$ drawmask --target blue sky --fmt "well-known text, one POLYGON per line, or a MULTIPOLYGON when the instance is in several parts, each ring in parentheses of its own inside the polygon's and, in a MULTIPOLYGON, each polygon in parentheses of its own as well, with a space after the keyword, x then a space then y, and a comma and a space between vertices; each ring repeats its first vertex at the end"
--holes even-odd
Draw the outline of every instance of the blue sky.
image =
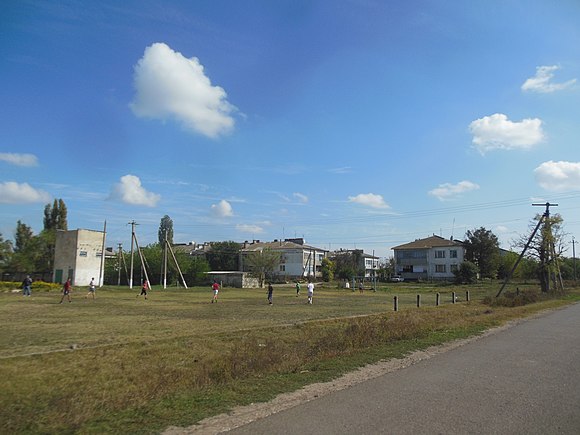
POLYGON ((299 238, 322 248, 362 248, 383 257, 391 255, 391 247, 434 234, 462 239, 466 231, 484 226, 499 236, 503 248, 528 229, 530 220, 544 209, 530 204, 549 201, 560 204, 550 211, 562 214, 569 239, 580 236, 580 3, 574 0, 415 1, 411 2, 362 0, 326 1, 81 1, 8 0, 2 3, 0 27, 0 234, 12 240, 18 219, 40 232, 44 205, 62 197, 68 208, 69 228, 101 229, 107 220, 108 245, 130 247, 130 221, 136 220, 140 245, 156 242, 160 219, 168 214, 174 222, 175 242, 299 238))

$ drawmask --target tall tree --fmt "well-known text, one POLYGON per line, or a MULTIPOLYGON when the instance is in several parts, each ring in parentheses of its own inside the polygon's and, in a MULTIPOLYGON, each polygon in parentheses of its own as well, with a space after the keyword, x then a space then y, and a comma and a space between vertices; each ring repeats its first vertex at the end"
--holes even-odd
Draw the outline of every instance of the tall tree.
POLYGON ((32 228, 18 220, 15 233, 15 242, 14 251, 18 253, 25 252, 27 247, 30 243, 33 237, 33 233, 32 228))
POLYGON ((252 275, 258 279, 260 287, 263 287, 266 280, 280 263, 281 253, 267 248, 260 251, 254 251, 249 253, 244 256, 244 261, 245 265, 252 275))
POLYGON ((167 214, 161 219, 158 233, 159 245, 163 247, 166 239, 170 245, 173 245, 173 238, 174 234, 173 227, 173 222, 171 218, 167 214))
POLYGON ((481 227, 473 231, 468 230, 466 234, 466 239, 464 243, 466 250, 465 260, 472 262, 477 265, 481 277, 486 278, 496 278, 499 265, 499 242, 497 236, 490 230, 481 227))
POLYGON ((12 242, 9 240, 5 240, 0 232, 0 272, 7 270, 7 267, 10 262, 13 252, 12 242))
POLYGON ((241 244, 233 241, 226 241, 224 242, 216 242, 211 244, 211 248, 206 254, 206 258, 212 271, 235 271, 239 270, 239 255, 241 247, 241 244))
POLYGON ((44 215, 44 230, 48 231, 61 230, 68 230, 67 213, 67 209, 66 205, 62 199, 54 199, 52 206, 49 204, 45 204, 44 215))

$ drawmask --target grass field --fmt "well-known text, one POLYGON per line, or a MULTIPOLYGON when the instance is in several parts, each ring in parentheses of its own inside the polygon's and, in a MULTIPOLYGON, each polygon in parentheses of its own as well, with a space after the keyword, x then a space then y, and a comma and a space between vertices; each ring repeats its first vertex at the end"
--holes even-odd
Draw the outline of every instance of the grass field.
POLYGON ((305 292, 297 298, 293 287, 274 287, 274 305, 268 306, 265 289, 222 289, 218 304, 211 304, 211 290, 207 288, 152 290, 147 301, 137 295, 140 289, 106 288, 97 290, 97 300, 85 299, 86 289, 79 289, 72 294, 73 302, 60 304, 60 293, 34 291, 31 298, 8 292, 0 293, 0 427, 2 433, 155 433, 171 425, 190 425, 205 417, 223 412, 235 405, 267 400, 281 392, 293 390, 312 382, 330 379, 364 364, 386 358, 401 356, 412 350, 477 333, 510 319, 576 300, 578 294, 517 308, 489 308, 480 302, 486 295, 495 295, 499 286, 443 287, 403 283, 379 287, 378 291, 361 294, 329 285, 316 287, 314 305, 307 305, 305 292), (451 291, 456 291, 462 301, 451 305, 451 291), (393 295, 399 297, 399 312, 393 312, 393 295), (435 294, 441 293, 442 306, 435 307, 435 294), (422 294, 422 308, 416 308, 416 294, 422 294), (470 292, 471 303, 465 302, 465 290, 470 292))

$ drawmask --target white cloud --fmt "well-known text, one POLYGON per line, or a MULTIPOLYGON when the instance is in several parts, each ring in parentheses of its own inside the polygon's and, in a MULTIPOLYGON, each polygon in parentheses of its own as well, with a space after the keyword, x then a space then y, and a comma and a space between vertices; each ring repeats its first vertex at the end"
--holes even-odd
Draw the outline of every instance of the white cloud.
POLYGON ((381 195, 371 193, 366 194, 360 194, 354 197, 350 196, 349 198, 349 202, 354 202, 366 206, 374 208, 382 209, 389 208, 389 205, 386 203, 381 195))
POLYGON ((121 177, 120 182, 114 185, 110 195, 110 199, 118 200, 127 204, 134 205, 139 205, 151 207, 155 206, 162 197, 158 194, 152 193, 143 188, 139 177, 130 174, 121 177))
POLYGON ((205 75, 204 68, 196 57, 188 59, 178 52, 174 51, 164 43, 155 43, 145 49, 144 55, 134 68, 134 85, 136 89, 136 95, 130 106, 136 116, 153 118, 164 120, 170 118, 176 119, 186 128, 212 138, 230 132, 234 126, 234 119, 229 115, 237 109, 226 100, 227 94, 220 86, 212 86, 210 79, 205 75))
POLYGON ((534 170, 536 180, 541 187, 549 191, 555 191, 559 192, 571 190, 578 190, 580 183, 580 162, 573 162, 561 161, 557 162, 551 161, 543 163, 534 170))
POLYGON ((341 167, 329 169, 328 172, 336 174, 345 174, 352 173, 352 168, 347 166, 348 167, 341 167))
POLYGON ((224 200, 222 200, 217 204, 213 204, 211 207, 211 211, 214 216, 220 218, 231 217, 234 215, 233 210, 231 205, 228 201, 224 200))
POLYGON ((11 164, 18 166, 29 167, 38 166, 38 160, 36 156, 32 154, 3 153, 0 153, 0 161, 4 161, 11 164))
POLYGON ((464 180, 456 184, 447 183, 441 184, 436 188, 428 192, 430 195, 435 197, 442 201, 449 200, 455 198, 463 193, 479 189, 480 186, 472 182, 464 180))
POLYGON ((525 119, 519 122, 512 122, 503 114, 497 113, 490 116, 486 116, 471 122, 469 129, 473 136, 472 141, 476 148, 481 154, 496 149, 503 149, 507 150, 516 149, 528 149, 541 142, 545 137, 542 128, 542 122, 539 118, 529 119, 525 119))
POLYGON ((239 224, 237 225, 236 226, 236 230, 237 230, 244 233, 257 234, 263 233, 264 229, 261 227, 257 225, 245 224, 239 224))
POLYGON ((9 204, 35 203, 38 202, 49 202, 51 199, 51 195, 44 191, 36 189, 31 186, 27 183, 8 182, 0 183, 0 203, 9 204))
POLYGON ((573 79, 562 83, 553 83, 552 80, 555 71, 557 71, 561 67, 555 66, 540 66, 536 68, 536 76, 527 79, 524 83, 521 88, 524 91, 543 93, 550 93, 568 88, 574 85, 577 79, 573 79))
POLYGON ((293 192, 293 197, 297 199, 299 202, 304 204, 308 203, 309 199, 306 195, 296 192, 294 194, 293 192))

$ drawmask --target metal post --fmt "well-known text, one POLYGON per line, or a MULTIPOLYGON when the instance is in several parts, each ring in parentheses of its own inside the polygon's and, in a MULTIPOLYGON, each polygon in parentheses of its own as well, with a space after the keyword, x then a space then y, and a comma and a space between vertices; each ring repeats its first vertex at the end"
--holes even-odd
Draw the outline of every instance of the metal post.
POLYGON ((398 310, 398 297, 396 296, 394 296, 394 311, 397 312, 398 310))
POLYGON ((441 297, 440 293, 436 293, 436 306, 440 306, 440 295, 441 297))
POLYGON ((420 308, 421 304, 421 296, 419 293, 416 297, 417 301, 417 308, 420 308))
POLYGON ((452 303, 455 304, 456 302, 456 293, 454 292, 452 292, 452 303))
POLYGON ((469 302, 470 300, 470 292, 468 291, 466 291, 466 301, 469 302))

